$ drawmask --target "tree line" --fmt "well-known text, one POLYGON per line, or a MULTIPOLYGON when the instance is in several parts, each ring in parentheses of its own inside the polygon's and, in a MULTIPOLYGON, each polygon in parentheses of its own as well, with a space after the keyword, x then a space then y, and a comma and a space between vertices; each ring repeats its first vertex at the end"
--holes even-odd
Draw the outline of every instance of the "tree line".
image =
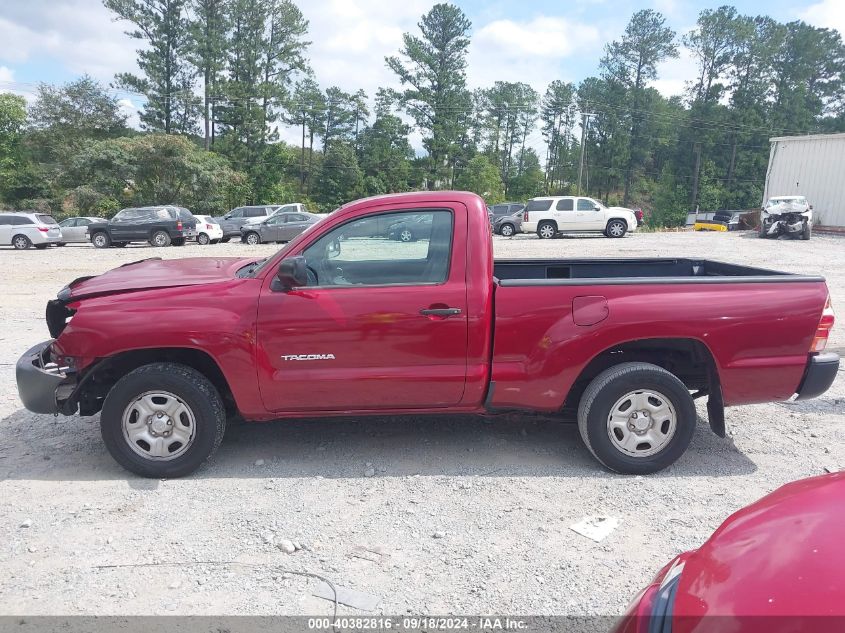
POLYGON ((620 38, 607 44, 596 75, 577 83, 555 80, 540 90, 522 82, 496 81, 492 86, 471 90, 467 83, 467 57, 472 25, 459 6, 436 3, 384 64, 395 74, 397 88, 380 87, 374 95, 321 86, 308 61, 308 21, 293 0, 103 0, 138 43, 138 74, 120 73, 108 87, 86 76, 62 86, 40 85, 30 107, 19 95, 0 94, 0 200, 5 206, 40 208, 61 216, 70 213, 109 214, 129 204, 180 203, 199 212, 218 213, 238 204, 302 201, 324 211, 360 196, 419 189, 459 188, 478 192, 490 203, 549 194, 586 193, 612 204, 650 208, 655 224, 680 224, 690 209, 749 208, 760 204, 771 136, 845 131, 845 47, 838 32, 796 21, 783 24, 765 16, 745 16, 728 6, 701 11, 694 29, 679 37, 656 10, 636 11, 620 38), (697 65, 682 94, 667 99, 652 86, 661 63, 685 52, 697 65), (139 130, 129 128, 117 95, 131 95, 143 101, 139 130), (413 129, 421 132, 424 154, 417 157, 408 140, 413 129), (298 143, 279 142, 281 129, 295 130, 298 143))

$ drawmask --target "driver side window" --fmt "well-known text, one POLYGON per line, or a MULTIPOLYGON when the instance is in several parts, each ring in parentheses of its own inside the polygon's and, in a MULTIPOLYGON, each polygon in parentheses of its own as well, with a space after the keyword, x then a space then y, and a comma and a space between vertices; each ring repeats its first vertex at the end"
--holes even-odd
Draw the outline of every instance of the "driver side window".
POLYGON ((397 212, 359 218, 335 228, 312 244, 303 252, 308 266, 316 277, 308 285, 333 286, 364 285, 368 286, 433 284, 446 282, 450 263, 453 226, 452 212, 444 210, 397 212))
POLYGON ((579 198, 577 204, 577 211, 594 211, 596 206, 598 206, 596 202, 590 199, 583 198, 579 198))

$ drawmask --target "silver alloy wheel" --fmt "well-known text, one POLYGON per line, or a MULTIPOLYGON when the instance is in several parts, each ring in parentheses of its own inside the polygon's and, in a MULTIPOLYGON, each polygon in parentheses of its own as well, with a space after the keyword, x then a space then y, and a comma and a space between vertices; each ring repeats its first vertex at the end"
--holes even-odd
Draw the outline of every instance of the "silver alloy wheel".
POLYGON ((204 233, 200 233, 197 238, 197 240, 198 244, 203 245, 208 245, 210 241, 209 237, 208 235, 204 233))
POLYGON ((539 234, 541 238, 545 239, 549 239, 553 238, 556 232, 553 225, 547 223, 542 225, 539 229, 539 234))
POLYGON ((608 435, 614 447, 622 453, 635 457, 649 457, 661 451, 672 440, 677 428, 677 415, 673 406, 666 396, 654 390, 639 390, 630 392, 619 398, 611 408, 607 421, 608 435))
POLYGON ((102 248, 106 246, 106 236, 102 233, 98 233, 94 235, 93 242, 95 247, 102 248))
POLYGON ((612 221, 608 226, 607 230, 609 234, 613 237, 621 237, 625 234, 626 228, 622 221, 612 221))
POLYGON ((509 224, 505 224, 501 227, 500 232, 502 236, 509 237, 514 234, 514 227, 509 224))
POLYGON ((13 244, 15 249, 21 250, 29 248, 30 243, 27 237, 19 235, 14 238, 13 244))
POLYGON ((249 233, 246 238, 246 242, 251 245, 255 245, 259 244, 259 238, 258 234, 254 233, 249 233))
POLYGON ((122 419, 123 436, 129 447, 137 454, 146 459, 158 461, 166 461, 174 459, 185 453, 191 446, 195 438, 196 424, 193 413, 186 403, 170 392, 162 391, 150 391, 141 394, 126 407, 122 419))
POLYGON ((400 232, 399 237, 400 241, 405 242, 409 242, 411 241, 413 236, 411 231, 409 229, 405 229, 400 232))
POLYGON ((159 231, 154 234, 153 238, 153 242, 155 246, 160 247, 165 247, 167 240, 167 234, 162 231, 159 231))

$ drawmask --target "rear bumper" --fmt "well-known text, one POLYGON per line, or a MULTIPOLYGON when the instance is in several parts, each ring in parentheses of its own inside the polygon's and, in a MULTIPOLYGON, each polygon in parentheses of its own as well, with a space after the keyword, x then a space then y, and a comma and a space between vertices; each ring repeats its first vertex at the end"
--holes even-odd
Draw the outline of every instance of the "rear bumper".
POLYGON ((797 390, 797 400, 803 400, 816 397, 827 391, 835 380, 839 368, 840 358, 836 353, 824 353, 810 357, 801 382, 797 390))
POLYGON ((49 347, 53 342, 52 338, 35 346, 26 351, 16 363, 16 379, 19 396, 25 408, 31 412, 43 414, 55 414, 61 412, 56 396, 57 389, 63 384, 73 380, 72 375, 61 371, 59 367, 49 361, 49 347))

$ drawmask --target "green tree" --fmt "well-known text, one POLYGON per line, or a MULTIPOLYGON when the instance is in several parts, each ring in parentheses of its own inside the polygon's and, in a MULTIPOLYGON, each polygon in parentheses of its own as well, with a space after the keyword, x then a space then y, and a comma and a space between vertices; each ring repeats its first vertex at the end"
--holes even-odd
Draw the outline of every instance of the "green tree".
POLYGON ((338 142, 330 144, 325 153, 319 170, 315 188, 315 197, 322 207, 329 209, 335 208, 358 197, 362 194, 364 178, 353 149, 347 144, 338 142))
POLYGON ((29 197, 34 193, 30 167, 24 156, 22 145, 22 139, 27 119, 26 102, 23 97, 3 92, 0 96, 0 201, 13 202, 29 197))
POLYGON ((197 111, 196 98, 193 93, 194 74, 187 60, 189 31, 186 12, 187 0, 104 0, 104 4, 121 19, 131 23, 135 27, 126 34, 143 42, 144 46, 137 50, 139 67, 144 76, 122 73, 115 76, 118 87, 139 93, 147 99, 141 117, 142 127, 148 130, 168 133, 189 133, 195 129, 197 111))
POLYGON ((572 150, 575 143, 573 132, 575 121, 575 86, 557 79, 549 84, 543 98, 540 114, 542 134, 548 148, 546 159, 545 188, 547 193, 560 191, 566 182, 574 179, 572 172, 572 150))
POLYGON ((69 180, 79 183, 87 183, 94 191, 123 205, 178 204, 190 208, 193 212, 215 214, 226 210, 228 188, 237 182, 238 176, 230 167, 227 160, 218 154, 205 151, 183 136, 159 134, 151 134, 130 138, 110 139, 91 143, 77 156, 68 174, 69 180))
POLYGON ((461 9, 451 4, 439 3, 423 16, 419 25, 421 38, 406 32, 403 36, 403 47, 400 51, 401 57, 394 56, 385 58, 388 67, 395 72, 405 89, 401 93, 401 99, 407 111, 423 134, 423 144, 428 154, 429 187, 434 188, 441 184, 448 186, 452 181, 450 156, 459 151, 460 123, 463 114, 471 109, 471 96, 466 88, 466 60, 471 24, 461 9))
POLYGON ((621 39, 606 46, 605 55, 601 61, 601 66, 607 79, 623 84, 627 91, 627 101, 630 105, 630 129, 624 183, 623 205, 629 203, 634 170, 642 165, 648 151, 642 131, 643 125, 643 109, 647 82, 657 78, 657 65, 666 59, 677 57, 678 53, 674 31, 665 25, 665 19, 660 13, 647 9, 636 12, 631 18, 621 39))
POLYGON ((414 153, 407 139, 410 129, 399 117, 386 110, 380 110, 371 126, 364 128, 360 135, 360 163, 365 179, 365 194, 370 195, 406 191, 409 186, 410 168, 414 153))
POLYGON ((505 200, 505 191, 499 168, 495 165, 485 155, 477 155, 469 161, 466 167, 457 176, 455 185, 458 189, 473 192, 484 198, 487 204, 495 204, 505 200))
POLYGON ((213 108, 220 89, 221 77, 225 67, 228 45, 227 34, 229 27, 229 17, 230 0, 189 0, 190 17, 188 23, 189 40, 187 57, 202 78, 203 88, 203 124, 205 149, 210 149, 213 144, 214 134, 214 121, 213 108))

